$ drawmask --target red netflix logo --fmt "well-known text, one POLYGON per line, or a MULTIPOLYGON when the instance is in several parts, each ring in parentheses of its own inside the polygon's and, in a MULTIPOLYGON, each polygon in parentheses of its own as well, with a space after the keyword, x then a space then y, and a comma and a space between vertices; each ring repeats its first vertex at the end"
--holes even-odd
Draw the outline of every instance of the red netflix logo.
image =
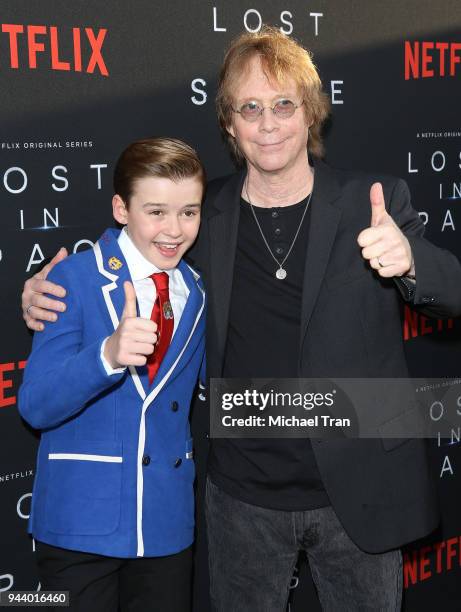
POLYGON ((20 371, 24 370, 27 361, 23 360, 16 363, 14 362, 0 363, 0 408, 16 405, 17 398, 14 393, 20 384, 19 376, 14 376, 20 371), (11 375, 12 375, 15 380, 12 380, 11 375))
POLYGON ((405 80, 423 78, 429 78, 438 76, 443 77, 448 76, 455 77, 458 71, 458 66, 461 62, 461 43, 455 42, 433 42, 405 41, 405 80))
POLYGON ((422 581, 430 579, 433 575, 443 573, 461 567, 461 537, 456 536, 443 541, 414 550, 410 553, 405 553, 403 558, 404 566, 404 588, 406 589, 422 581))
POLYGON ((9 50, 9 64, 12 69, 20 69, 20 48, 26 48, 28 60, 27 64, 29 69, 36 69, 39 54, 47 55, 49 59, 49 64, 52 70, 93 73, 97 71, 104 76, 110 75, 102 54, 102 48, 108 29, 100 29, 96 32, 91 28, 87 27, 82 30, 77 27, 67 31, 63 31, 56 26, 34 25, 2 24, 1 31, 8 36, 9 50), (63 57, 60 48, 60 41, 64 36, 71 37, 72 47, 72 57, 63 57))
POLYGON ((403 336, 405 341, 409 340, 416 337, 430 334, 443 332, 454 329, 454 321, 452 318, 444 319, 431 319, 412 310, 405 304, 404 311, 403 336))

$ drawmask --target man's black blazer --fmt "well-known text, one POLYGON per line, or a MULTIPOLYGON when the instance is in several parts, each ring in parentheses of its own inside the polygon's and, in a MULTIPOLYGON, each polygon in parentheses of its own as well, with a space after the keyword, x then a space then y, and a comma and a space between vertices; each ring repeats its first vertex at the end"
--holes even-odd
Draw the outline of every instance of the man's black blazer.
MULTIPOLYGON (((410 203, 409 191, 404 181, 386 176, 376 176, 335 170, 320 161, 315 161, 314 191, 311 203, 309 236, 306 254, 299 345, 292 348, 299 353, 299 376, 322 378, 400 378, 408 376, 403 344, 402 321, 402 288, 392 279, 381 279, 363 259, 356 239, 361 230, 369 227, 371 218, 370 188, 374 181, 382 182, 387 210, 408 238, 413 252, 417 280, 413 303, 415 308, 430 316, 459 316, 461 312, 461 265, 454 255, 433 245, 423 238, 424 225, 410 203)), ((335 511, 348 534, 359 547, 368 552, 380 552, 395 548, 426 535, 438 525, 438 510, 434 486, 429 473, 426 445, 423 440, 357 439, 313 440, 313 447, 323 482, 335 511)), ((226 341, 239 217, 240 195, 246 173, 242 172, 210 183, 202 215, 202 225, 197 242, 190 254, 193 261, 203 274, 208 295, 207 368, 209 377, 221 377, 226 341)))

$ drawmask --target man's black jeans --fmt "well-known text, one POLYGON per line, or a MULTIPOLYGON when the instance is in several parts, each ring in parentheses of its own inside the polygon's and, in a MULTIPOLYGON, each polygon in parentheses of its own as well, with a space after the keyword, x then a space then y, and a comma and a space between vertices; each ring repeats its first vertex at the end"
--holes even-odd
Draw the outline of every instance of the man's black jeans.
POLYGON ((305 550, 323 610, 327 612, 398 612, 401 608, 402 586, 402 560, 400 550, 379 554, 369 554, 362 551, 351 541, 338 520, 331 506, 305 511, 284 511, 267 509, 251 505, 232 498, 208 480, 206 502, 212 608, 216 612, 284 612, 287 605, 290 583, 300 550, 305 550))

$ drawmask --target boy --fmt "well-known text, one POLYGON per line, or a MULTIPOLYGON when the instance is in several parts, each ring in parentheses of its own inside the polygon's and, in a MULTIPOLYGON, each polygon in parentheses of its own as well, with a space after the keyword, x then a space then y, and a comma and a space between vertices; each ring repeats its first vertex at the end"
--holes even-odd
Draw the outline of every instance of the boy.
POLYGON ((71 609, 88 611, 147 610, 188 611, 190 603, 191 547, 194 527, 193 500, 194 467, 188 417, 190 401, 204 357, 205 297, 200 278, 181 258, 196 238, 200 223, 200 210, 205 182, 204 170, 194 150, 180 140, 161 138, 134 142, 120 155, 114 174, 113 214, 124 230, 106 230, 93 249, 68 258, 53 269, 50 279, 67 287, 66 310, 55 324, 35 336, 19 397, 20 414, 34 427, 42 430, 29 526, 34 537, 42 590, 70 590, 71 609))

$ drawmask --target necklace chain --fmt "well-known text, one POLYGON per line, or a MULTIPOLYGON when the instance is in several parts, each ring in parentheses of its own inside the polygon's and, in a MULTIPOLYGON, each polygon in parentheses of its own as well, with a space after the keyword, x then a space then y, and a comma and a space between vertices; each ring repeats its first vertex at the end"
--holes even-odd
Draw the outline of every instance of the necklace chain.
POLYGON ((313 189, 309 195, 299 224, 292 242, 287 253, 281 262, 274 255, 264 234, 255 212, 254 207, 250 199, 248 189, 248 178, 245 182, 245 190, 247 198, 257 226, 267 249, 278 266, 275 276, 280 280, 286 279, 287 273, 283 266, 290 254, 296 241, 302 225, 305 216, 311 200, 313 189))

